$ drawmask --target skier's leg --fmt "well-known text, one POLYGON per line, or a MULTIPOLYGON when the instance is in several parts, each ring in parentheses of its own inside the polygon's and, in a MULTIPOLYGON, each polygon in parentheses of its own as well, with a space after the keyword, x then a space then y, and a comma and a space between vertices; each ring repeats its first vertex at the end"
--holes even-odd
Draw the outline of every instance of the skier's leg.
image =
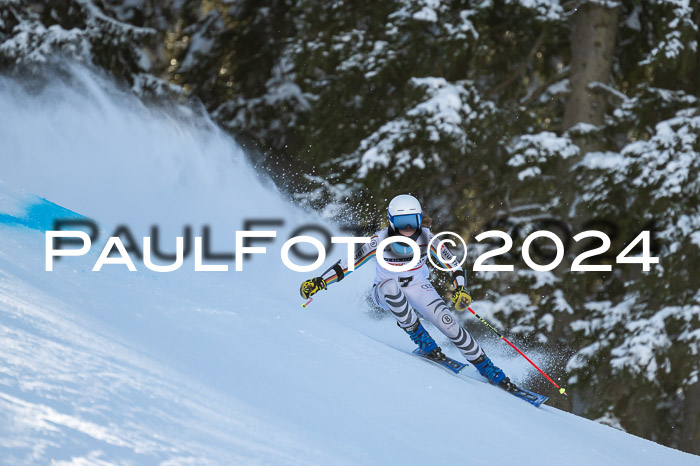
POLYGON ((400 327, 405 329, 414 325, 418 320, 418 316, 409 304, 405 295, 402 291, 398 283, 395 279, 389 279, 375 285, 373 291, 373 298, 376 304, 392 313, 397 320, 400 327))
POLYGON ((402 289, 399 285, 396 279, 388 279, 374 286, 372 295, 376 304, 392 313, 397 320, 398 326, 407 332, 412 341, 418 345, 424 352, 437 358, 441 357, 441 350, 420 322, 417 313, 412 307, 402 289))
POLYGON ((411 301, 419 312, 424 316, 455 344, 469 362, 477 360, 483 353, 483 351, 478 343, 472 337, 454 318, 444 301, 429 282, 426 281, 418 285, 409 288, 407 292, 411 301))
POLYGON ((498 384, 507 379, 502 370, 493 364, 480 346, 467 330, 457 323, 444 301, 435 290, 430 282, 426 280, 425 282, 417 284, 406 289, 406 293, 411 302, 421 314, 425 317, 453 342, 469 362, 473 364, 481 374, 493 383, 498 384))

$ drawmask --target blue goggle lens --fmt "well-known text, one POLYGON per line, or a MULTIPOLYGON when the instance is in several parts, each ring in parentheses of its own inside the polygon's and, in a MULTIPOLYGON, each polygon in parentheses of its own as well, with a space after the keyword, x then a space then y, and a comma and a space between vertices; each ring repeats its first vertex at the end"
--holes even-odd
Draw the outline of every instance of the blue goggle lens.
POLYGON ((394 226, 397 230, 402 230, 408 228, 413 228, 417 229, 420 225, 422 220, 422 214, 408 214, 404 215, 393 216, 392 219, 394 226))

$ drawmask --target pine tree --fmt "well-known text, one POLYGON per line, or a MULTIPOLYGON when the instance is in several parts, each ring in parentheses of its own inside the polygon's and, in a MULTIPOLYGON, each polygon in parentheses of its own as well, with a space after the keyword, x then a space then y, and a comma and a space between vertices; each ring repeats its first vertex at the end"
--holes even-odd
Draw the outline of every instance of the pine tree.
MULTIPOLYGON (((558 355, 557 368, 567 367, 564 383, 572 396, 557 405, 683 450, 699 453, 700 295, 696 286, 700 243, 700 142, 698 29, 700 6, 681 0, 576 0, 568 2, 541 0, 413 0, 312 2, 308 0, 140 2, 73 0, 56 1, 0 0, 0 70, 15 77, 61 71, 57 56, 105 70, 145 97, 164 91, 199 102, 244 145, 253 163, 269 173, 283 190, 327 217, 369 230, 380 226, 387 200, 408 190, 422 199, 438 230, 453 230, 470 239, 470 263, 494 244, 477 243, 474 235, 493 228, 508 232, 515 239, 513 249, 496 260, 516 265, 514 273, 470 273, 469 284, 482 314, 532 347, 558 355), (552 230, 565 242, 564 262, 552 272, 533 272, 521 262, 523 240, 531 231, 552 230), (600 230, 611 237, 611 249, 583 263, 611 264, 610 272, 570 272, 575 256, 600 245, 600 240, 573 241, 574 235, 588 229, 600 230), (651 230, 651 254, 661 258, 646 274, 639 265, 615 264, 616 257, 642 230, 651 230)), ((553 250, 545 240, 532 244, 532 255, 543 264, 554 259, 553 250)))

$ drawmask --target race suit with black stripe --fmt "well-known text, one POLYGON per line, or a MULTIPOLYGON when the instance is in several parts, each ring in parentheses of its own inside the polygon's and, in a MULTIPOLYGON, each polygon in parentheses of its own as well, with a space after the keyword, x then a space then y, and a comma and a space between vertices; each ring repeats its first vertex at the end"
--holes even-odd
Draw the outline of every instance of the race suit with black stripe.
MULTIPOLYGON (((402 328, 412 327, 418 319, 418 313, 428 320, 453 342, 469 362, 477 359, 483 354, 483 350, 467 331, 457 322, 444 301, 434 288, 429 280, 428 255, 432 256, 436 265, 444 269, 450 269, 449 274, 455 286, 466 286, 466 275, 457 260, 445 245, 441 245, 428 228, 422 227, 416 241, 420 250, 419 262, 411 270, 400 272, 391 270, 391 266, 401 266, 409 263, 413 258, 413 253, 402 254, 397 252, 389 245, 382 251, 382 256, 388 265, 386 269, 376 260, 375 276, 372 294, 374 302, 382 308, 391 312, 402 328)), ((387 228, 373 234, 368 243, 357 245, 354 256, 354 269, 364 265, 376 256, 378 244, 390 236, 397 235, 387 228)), ((327 285, 341 281, 352 272, 349 268, 347 259, 341 259, 322 276, 327 285)))

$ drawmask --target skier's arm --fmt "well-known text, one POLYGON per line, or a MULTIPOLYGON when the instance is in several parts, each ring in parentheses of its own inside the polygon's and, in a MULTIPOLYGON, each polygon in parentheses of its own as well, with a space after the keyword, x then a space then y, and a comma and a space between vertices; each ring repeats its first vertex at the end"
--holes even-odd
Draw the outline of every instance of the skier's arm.
MULTIPOLYGON (((460 312, 466 310, 471 303, 472 299, 469 293, 466 289, 466 274, 459 264, 456 258, 444 244, 440 248, 439 254, 435 247, 431 245, 430 254, 437 260, 438 264, 444 269, 450 269, 449 273, 455 288, 452 299, 455 309, 460 312)), ((430 239, 432 240, 433 236, 431 232, 430 239)))
MULTIPOLYGON (((430 253, 440 267, 444 269, 450 269, 448 272, 455 287, 466 287, 466 274, 459 264, 458 260, 451 252, 448 247, 443 244, 439 253, 431 242, 430 253)), ((431 241, 434 236, 431 232, 429 240, 430 238, 431 241)))
MULTIPOLYGON (((370 242, 358 245, 355 250, 354 256, 354 270, 360 267, 371 260, 376 254, 377 241, 376 240, 377 236, 375 235, 370 238, 370 242)), ((321 276, 328 286, 329 285, 340 281, 353 272, 349 270, 348 261, 345 257, 337 262, 323 274, 321 276)))
MULTIPOLYGON (((341 281, 352 272, 349 268, 347 259, 341 259, 328 269, 320 276, 305 281, 301 284, 300 291, 301 296, 306 299, 323 289, 326 289, 328 285, 341 281)), ((377 235, 373 235, 369 243, 360 244, 356 247, 354 257, 354 269, 360 267, 376 256, 377 235)))

